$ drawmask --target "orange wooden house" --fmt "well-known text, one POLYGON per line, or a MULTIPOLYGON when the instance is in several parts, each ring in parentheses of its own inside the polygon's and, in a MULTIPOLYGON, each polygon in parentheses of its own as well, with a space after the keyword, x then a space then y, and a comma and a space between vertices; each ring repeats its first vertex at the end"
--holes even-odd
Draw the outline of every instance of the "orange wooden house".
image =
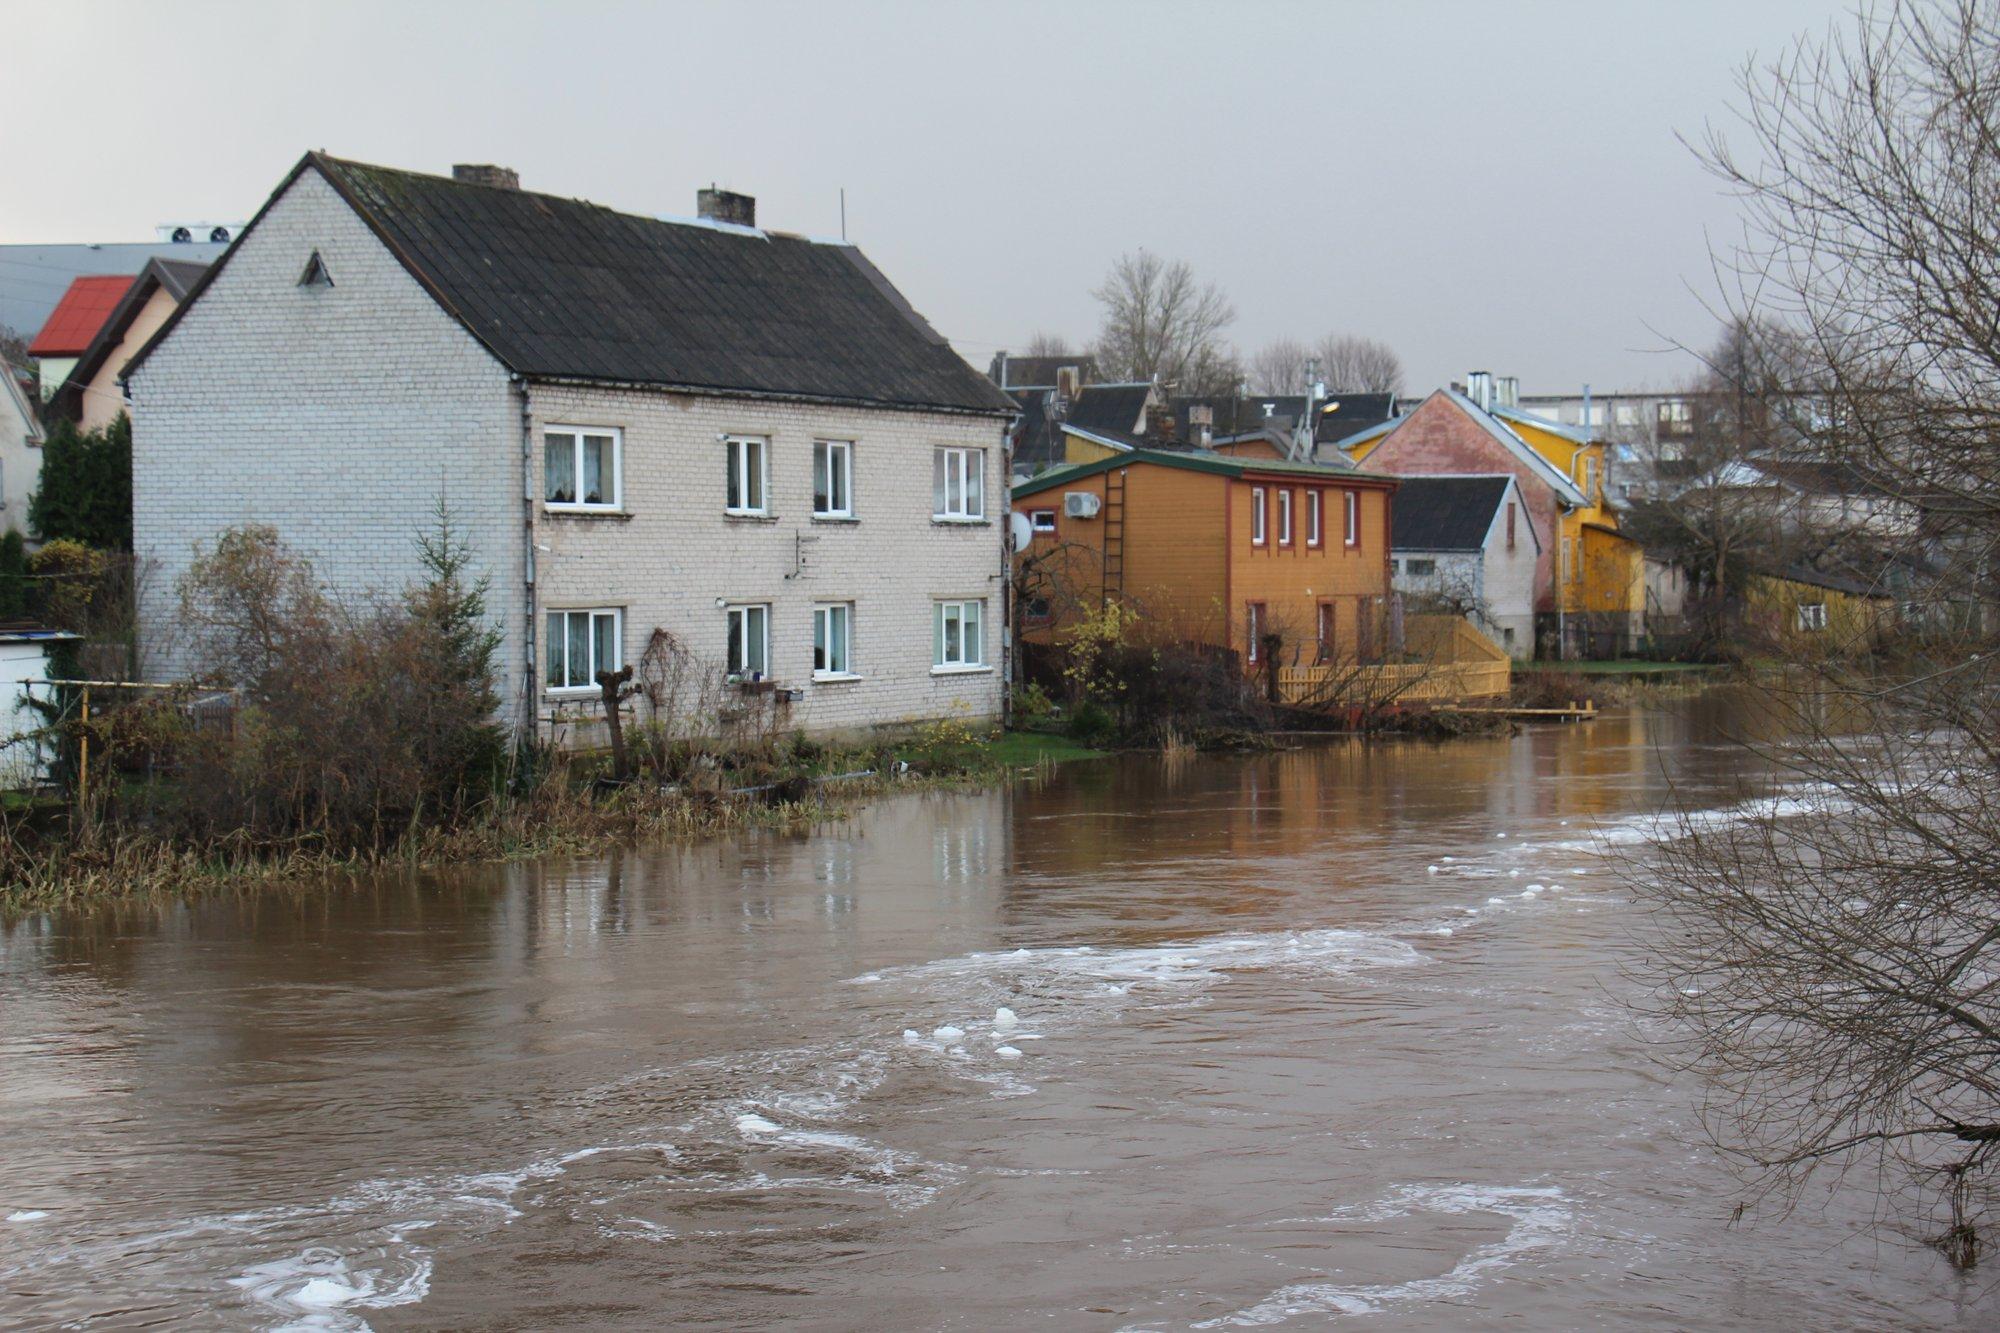
POLYGON ((1387 650, 1385 614, 1390 587, 1389 544, 1394 478, 1306 462, 1134 448, 1103 459, 1049 471, 1013 487, 1013 509, 1029 518, 1030 541, 1016 556, 1023 638, 1047 642, 1077 617, 1115 599, 1185 640, 1227 648, 1254 669, 1270 636, 1279 636, 1278 666, 1377 660, 1387 650))

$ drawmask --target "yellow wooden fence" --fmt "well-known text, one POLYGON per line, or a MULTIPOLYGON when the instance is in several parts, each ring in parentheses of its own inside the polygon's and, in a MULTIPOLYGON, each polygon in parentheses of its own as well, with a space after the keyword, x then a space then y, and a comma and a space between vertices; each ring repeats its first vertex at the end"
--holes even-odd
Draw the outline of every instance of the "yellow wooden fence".
POLYGON ((1449 702, 1507 695, 1511 686, 1511 661, 1506 653, 1460 616, 1410 616, 1405 625, 1404 662, 1365 665, 1351 661, 1278 668, 1279 700, 1288 705, 1302 707, 1379 707, 1398 702, 1449 702))

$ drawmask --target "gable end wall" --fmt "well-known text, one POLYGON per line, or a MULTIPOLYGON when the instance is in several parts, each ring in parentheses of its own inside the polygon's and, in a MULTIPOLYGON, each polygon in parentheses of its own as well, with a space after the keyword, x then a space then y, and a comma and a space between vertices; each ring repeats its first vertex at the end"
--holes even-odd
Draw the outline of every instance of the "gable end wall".
POLYGON ((321 582, 350 598, 393 594, 422 574, 413 538, 435 525, 434 506, 442 493, 489 586, 488 611, 504 631, 502 697, 519 698, 524 610, 519 406, 504 368, 423 290, 317 172, 306 171, 237 244, 225 267, 132 377, 134 539, 143 572, 140 613, 142 666, 152 678, 170 678, 192 667, 174 586, 195 553, 233 525, 268 524, 313 563, 321 582), (315 249, 324 258, 334 286, 303 288, 297 281, 315 249))

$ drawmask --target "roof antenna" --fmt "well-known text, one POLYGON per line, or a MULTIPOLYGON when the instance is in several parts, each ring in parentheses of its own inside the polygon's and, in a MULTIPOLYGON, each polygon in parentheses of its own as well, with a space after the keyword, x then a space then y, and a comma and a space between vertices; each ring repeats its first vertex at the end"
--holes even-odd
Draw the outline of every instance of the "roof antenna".
POLYGON ((845 201, 845 190, 842 186, 839 191, 840 207, 840 233, 843 244, 847 243, 847 235, 845 201))

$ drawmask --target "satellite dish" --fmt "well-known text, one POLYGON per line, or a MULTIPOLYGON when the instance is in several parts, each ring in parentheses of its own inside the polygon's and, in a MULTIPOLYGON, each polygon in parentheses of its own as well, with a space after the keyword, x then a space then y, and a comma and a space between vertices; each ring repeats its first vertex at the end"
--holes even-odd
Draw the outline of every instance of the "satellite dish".
POLYGON ((1030 544, 1033 535, 1031 521, 1026 514, 1016 511, 1010 514, 1009 525, 1010 549, 1017 551, 1024 549, 1030 544))

